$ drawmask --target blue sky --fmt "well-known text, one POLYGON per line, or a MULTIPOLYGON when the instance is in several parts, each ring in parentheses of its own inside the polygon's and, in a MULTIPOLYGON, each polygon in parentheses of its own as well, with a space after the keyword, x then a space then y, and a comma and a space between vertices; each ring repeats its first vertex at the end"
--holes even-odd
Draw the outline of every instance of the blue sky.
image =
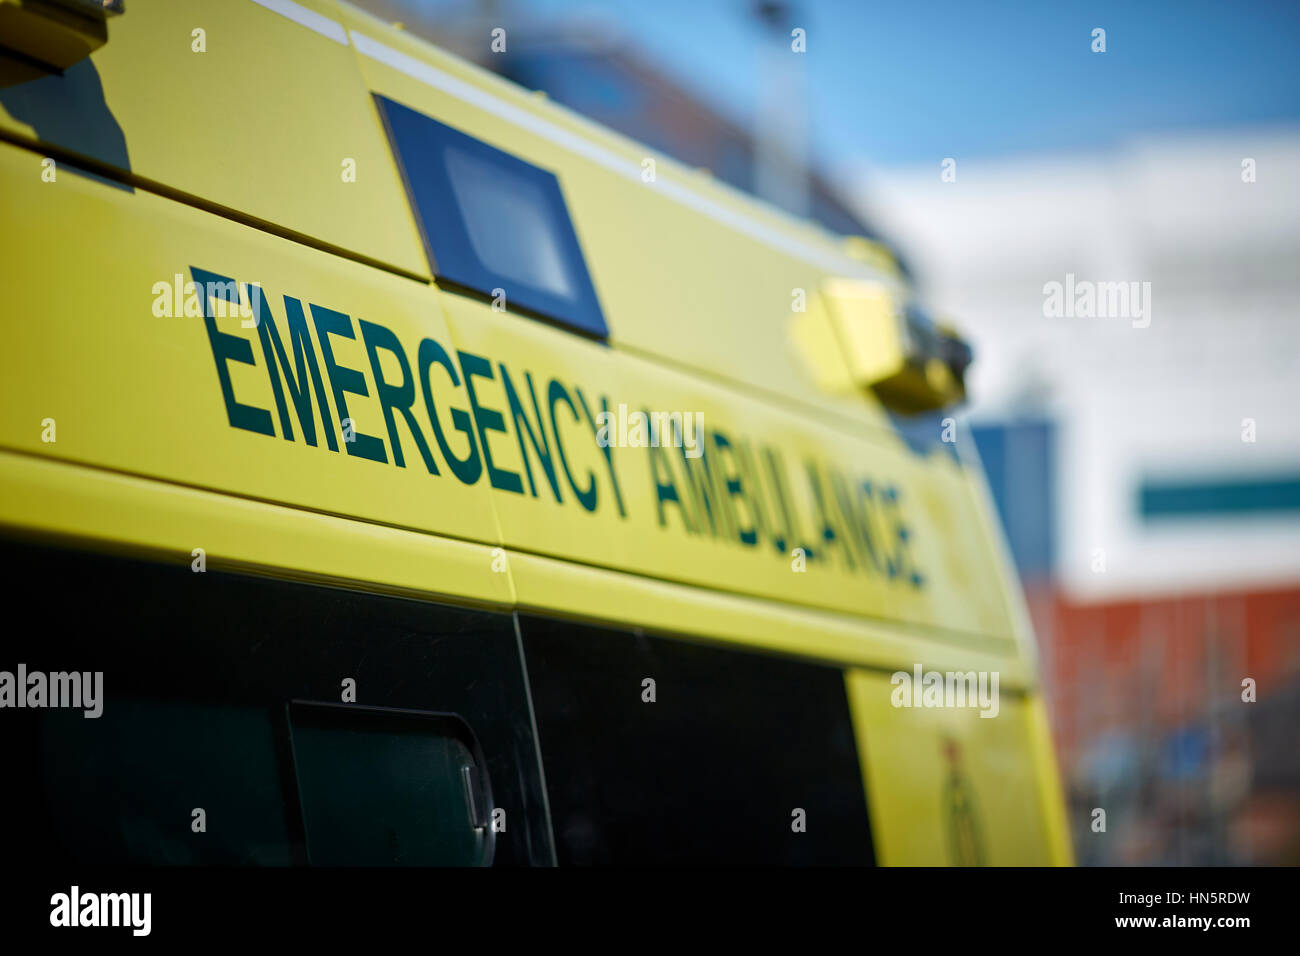
MULTIPOLYGON (((1037 2, 796 0, 794 23, 806 27, 810 123, 815 156, 826 166, 931 162, 946 156, 975 157, 1107 147, 1140 133, 1300 122, 1300 2, 1173 2, 1169 0, 1104 0, 1086 3, 1052 0, 1037 2), (1092 28, 1106 29, 1107 53, 1090 52, 1092 28)), ((613 24, 664 68, 742 121, 751 116, 762 81, 759 54, 767 37, 751 13, 751 0, 644 0, 640 2, 577 0, 515 0, 502 6, 551 21, 570 15, 596 15, 613 24)), ((465 0, 424 0, 453 16, 465 0)))

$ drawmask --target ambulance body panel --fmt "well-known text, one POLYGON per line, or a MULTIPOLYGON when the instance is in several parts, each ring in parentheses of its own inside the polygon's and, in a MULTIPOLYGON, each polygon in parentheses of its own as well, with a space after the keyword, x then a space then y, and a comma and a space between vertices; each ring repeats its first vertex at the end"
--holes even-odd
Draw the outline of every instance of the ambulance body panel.
MULTIPOLYGON (((907 296, 906 283, 883 248, 830 237, 338 2, 135 3, 90 57, 68 71, 0 88, 6 350, 0 357, 0 519, 10 549, 42 568, 66 559, 116 582, 167 580, 186 601, 125 597, 119 613, 177 628, 187 606, 206 609, 199 645, 247 622, 200 588, 206 573, 228 594, 257 594, 308 655, 315 632, 346 671, 349 652, 367 658, 366 615, 378 621, 365 704, 452 713, 437 752, 464 767, 471 834, 433 834, 416 818, 408 862, 626 863, 674 846, 666 862, 1068 863, 1069 856, 1029 626, 977 461, 967 452, 898 421, 871 390, 860 387, 821 290, 844 279, 907 296), (599 325, 444 278, 446 236, 419 199, 421 164, 393 122, 400 108, 520 169, 573 230, 581 274, 589 277, 599 325), (668 800, 709 804, 762 790, 696 857, 679 848, 688 824, 636 822, 654 811, 625 749, 646 750, 668 800), (998 712, 900 705, 894 674, 931 671, 998 675, 998 712), (798 781, 826 766, 825 793, 803 800, 862 837, 798 842, 798 781), (457 666, 490 669, 505 690, 490 705, 474 672, 458 692, 437 655, 445 620, 457 666), (692 711, 766 739, 781 770, 722 725, 677 753, 692 711), (502 773, 519 783, 499 791, 527 832, 495 831, 483 804, 502 773), (745 836, 785 804, 779 840, 745 836), (637 426, 654 419, 669 426, 647 443, 637 426), (790 699, 770 703, 786 673, 790 699)), ((247 697, 301 701, 270 717, 264 733, 297 741, 298 794, 272 863, 357 859, 358 846, 321 837, 332 812, 307 740, 334 740, 325 705, 346 675, 321 668, 299 686, 289 670, 239 684, 247 697)), ((260 640, 244 630, 230 636, 232 660, 256 660, 260 640)), ((51 647, 92 654, 69 616, 51 647)), ((113 844, 104 857, 157 863, 157 849, 113 844)), ((347 715, 379 734, 390 718, 361 708, 347 715)), ((490 261, 492 236, 469 223, 476 254, 490 261)), ((165 676, 171 659, 152 650, 139 670, 165 676)), ((67 585, 94 602, 96 583, 67 585)))

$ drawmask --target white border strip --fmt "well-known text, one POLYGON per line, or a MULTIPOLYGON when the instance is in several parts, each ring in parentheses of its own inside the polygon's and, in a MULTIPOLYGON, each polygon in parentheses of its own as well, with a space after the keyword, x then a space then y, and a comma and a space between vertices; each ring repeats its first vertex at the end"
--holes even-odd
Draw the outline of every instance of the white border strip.
MULTIPOLYGON (((387 65, 425 84, 552 142, 638 184, 642 182, 640 165, 586 139, 521 107, 495 96, 464 80, 390 47, 364 34, 351 30, 351 39, 358 52, 387 65)), ((863 264, 788 235, 776 228, 698 194, 678 183, 660 180, 654 185, 662 194, 722 224, 830 273, 859 276, 869 274, 863 264)))
POLYGON ((291 0, 251 0, 265 9, 281 15, 344 46, 349 46, 347 32, 341 23, 307 8, 291 0))

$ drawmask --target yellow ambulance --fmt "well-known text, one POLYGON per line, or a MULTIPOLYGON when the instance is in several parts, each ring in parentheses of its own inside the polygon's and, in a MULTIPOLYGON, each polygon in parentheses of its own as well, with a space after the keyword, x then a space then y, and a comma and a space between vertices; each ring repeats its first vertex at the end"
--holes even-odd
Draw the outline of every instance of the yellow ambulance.
POLYGON ((7 843, 12 854, 77 864, 1069 864, 1069 842, 1028 620, 959 406, 969 349, 921 310, 887 248, 803 223, 335 0, 0 0, 0 191, 3 219, 0 375, 0 533, 10 607, 0 675, 0 741, 20 775, 0 789, 0 804, 26 826, 7 843))

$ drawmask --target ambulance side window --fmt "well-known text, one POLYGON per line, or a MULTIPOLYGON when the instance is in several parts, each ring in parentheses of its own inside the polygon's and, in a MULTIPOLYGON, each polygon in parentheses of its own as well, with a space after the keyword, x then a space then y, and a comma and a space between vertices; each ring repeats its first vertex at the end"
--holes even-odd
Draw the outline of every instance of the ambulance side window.
POLYGON ((0 788, 0 813, 25 824, 7 838, 17 857, 69 864, 264 865, 549 865, 554 859, 514 622, 512 616, 209 569, 193 574, 189 564, 117 558, 0 541, 12 587, 33 592, 54 579, 60 596, 42 613, 41 626, 11 634, 12 654, 32 672, 101 673, 94 718, 73 707, 11 710, 0 723, 0 750, 30 772, 0 788))
POLYGON ((593 337, 606 337, 607 327, 560 184, 554 174, 385 97, 376 97, 435 276, 441 285, 487 297, 511 310, 532 314, 593 337))
POLYGON ((863 785, 841 669, 781 657, 534 617, 521 617, 520 622, 546 777, 559 864, 872 864, 873 854, 863 785))

